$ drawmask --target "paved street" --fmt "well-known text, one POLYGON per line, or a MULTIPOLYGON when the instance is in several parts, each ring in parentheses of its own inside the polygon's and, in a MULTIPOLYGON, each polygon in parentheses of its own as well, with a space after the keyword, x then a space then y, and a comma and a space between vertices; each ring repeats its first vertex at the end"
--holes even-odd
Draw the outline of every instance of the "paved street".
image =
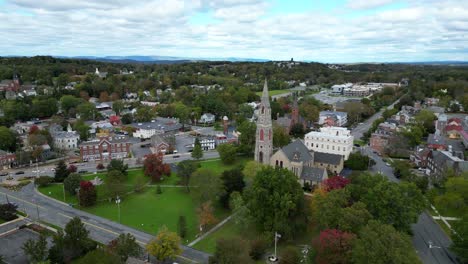
MULTIPOLYGON (((0 203, 4 203, 8 201, 18 204, 20 210, 24 210, 34 220, 38 219, 62 227, 64 227, 69 220, 76 216, 80 217, 85 224, 90 233, 91 238, 102 243, 107 243, 122 233, 130 233, 134 235, 140 245, 144 246, 153 236, 144 232, 111 221, 82 211, 73 208, 67 205, 40 195, 34 191, 32 183, 18 192, 13 192, 0 187, 0 203)), ((183 252, 180 257, 185 260, 197 263, 207 263, 209 254, 184 246, 183 247, 183 252)))
MULTIPOLYGON (((412 226, 413 235, 412 239, 413 245, 422 262, 426 264, 458 263, 454 254, 447 250, 451 243, 451 241, 441 228, 432 218, 428 213, 424 212, 419 217, 418 222, 412 226)), ((382 158, 374 153, 368 146, 360 148, 362 152, 375 160, 376 164, 372 167, 371 171, 375 172, 379 172, 388 177, 392 182, 399 182, 399 180, 394 176, 392 168, 386 165, 382 158)))

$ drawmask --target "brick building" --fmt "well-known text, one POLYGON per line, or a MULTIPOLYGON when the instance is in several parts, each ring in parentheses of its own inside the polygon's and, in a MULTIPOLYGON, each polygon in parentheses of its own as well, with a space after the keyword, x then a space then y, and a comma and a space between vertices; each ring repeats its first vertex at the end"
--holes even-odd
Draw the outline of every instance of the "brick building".
POLYGON ((11 168, 16 162, 16 156, 14 153, 10 153, 2 150, 0 150, 0 170, 5 169, 11 168))
POLYGON ((83 161, 107 161, 113 159, 122 159, 128 157, 130 154, 132 144, 126 136, 115 136, 113 137, 103 137, 99 139, 91 141, 83 142, 80 146, 80 156, 83 161))

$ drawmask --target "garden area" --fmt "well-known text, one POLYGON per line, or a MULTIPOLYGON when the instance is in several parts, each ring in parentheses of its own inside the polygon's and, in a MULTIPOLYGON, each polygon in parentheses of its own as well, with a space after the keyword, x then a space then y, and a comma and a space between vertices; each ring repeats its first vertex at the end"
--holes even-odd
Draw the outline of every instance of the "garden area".
MULTIPOLYGON (((199 220, 197 214, 197 204, 187 189, 179 175, 173 170, 169 177, 163 176, 158 182, 152 182, 150 178, 145 176, 143 168, 128 170, 125 179, 120 185, 124 186, 123 195, 121 195, 120 212, 120 220, 122 224, 138 229, 151 234, 156 234, 161 226, 165 225, 170 231, 178 231, 180 218, 184 217, 186 233, 182 243, 186 244, 195 239, 199 231, 199 220), (145 187, 136 192, 136 186, 141 184, 145 187)), ((82 210, 107 219, 117 222, 119 221, 118 207, 114 200, 115 196, 109 195, 108 187, 105 183, 109 172, 103 171, 98 173, 82 175, 81 180, 89 181, 99 177, 102 184, 96 185, 97 201, 93 206, 79 206, 78 195, 71 195, 64 187, 64 183, 52 183, 45 186, 39 186, 38 190, 43 194, 60 201, 65 202, 82 210)), ((226 166, 219 160, 208 160, 198 162, 200 168, 211 171, 214 175, 218 176, 224 171, 244 163, 247 161, 242 159, 232 164, 226 166)), ((217 204, 213 204, 213 214, 217 222, 228 216, 230 211, 217 204)))

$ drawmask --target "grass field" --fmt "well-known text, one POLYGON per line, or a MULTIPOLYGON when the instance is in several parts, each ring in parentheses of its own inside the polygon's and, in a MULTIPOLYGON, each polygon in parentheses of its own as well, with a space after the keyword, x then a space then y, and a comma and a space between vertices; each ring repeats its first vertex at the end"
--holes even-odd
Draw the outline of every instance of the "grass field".
MULTIPOLYGON (((273 96, 281 94, 283 94, 291 92, 289 89, 286 89, 282 90, 269 90, 269 96, 273 96)), ((261 96, 262 94, 261 90, 260 92, 256 92, 257 95, 261 96)))
POLYGON ((206 252, 210 253, 214 253, 215 252, 216 242, 219 238, 227 238, 236 236, 240 235, 241 231, 239 227, 231 220, 219 229, 217 230, 213 233, 209 235, 204 239, 199 242, 193 246, 193 248, 206 252))
POLYGON ((223 171, 228 170, 240 165, 245 164, 248 160, 244 158, 238 158, 236 162, 234 164, 228 165, 224 165, 220 159, 215 159, 203 161, 200 161, 201 168, 205 168, 209 169, 218 174, 221 174, 223 171))

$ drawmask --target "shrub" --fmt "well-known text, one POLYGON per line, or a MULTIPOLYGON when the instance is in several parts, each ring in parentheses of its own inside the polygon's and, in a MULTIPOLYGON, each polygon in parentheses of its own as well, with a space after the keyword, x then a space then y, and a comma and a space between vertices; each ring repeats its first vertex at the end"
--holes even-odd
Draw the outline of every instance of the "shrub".
POLYGON ((101 163, 99 163, 96 167, 97 170, 101 170, 105 169, 105 166, 101 163))
POLYGON ((187 229, 186 220, 185 216, 179 216, 178 223, 178 234, 181 238, 185 238, 187 233, 187 229))
POLYGON ((40 187, 44 187, 49 185, 53 182, 54 178, 47 176, 40 176, 34 180, 35 185, 39 186, 40 187))
POLYGON ((256 240, 251 241, 249 254, 253 260, 260 260, 265 253, 267 249, 268 246, 266 241, 265 240, 261 238, 254 239, 256 240))
POLYGON ((15 219, 17 218, 16 214, 17 206, 14 204, 10 203, 6 203, 4 204, 0 204, 0 218, 6 221, 10 221, 15 219))
POLYGON ((157 185, 156 192, 157 194, 161 194, 162 192, 161 186, 159 185, 157 185))

